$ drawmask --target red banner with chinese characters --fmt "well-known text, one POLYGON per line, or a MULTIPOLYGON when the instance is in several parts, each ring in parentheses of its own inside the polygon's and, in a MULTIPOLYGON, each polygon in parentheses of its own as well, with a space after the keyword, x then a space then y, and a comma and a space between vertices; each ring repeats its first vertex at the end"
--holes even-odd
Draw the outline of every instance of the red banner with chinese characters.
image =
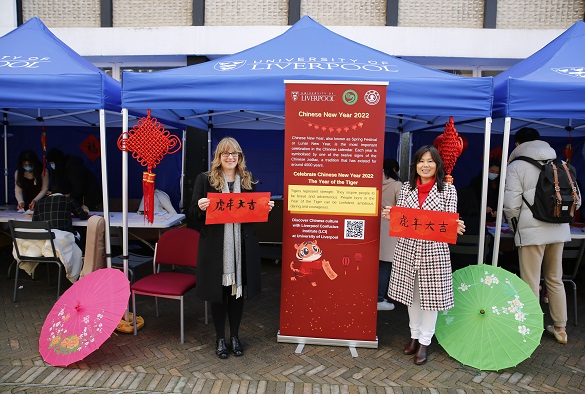
POLYGON ((268 203, 270 199, 270 192, 243 192, 241 193, 208 193, 206 198, 210 199, 210 204, 206 212, 206 224, 244 223, 251 222, 268 222, 269 207, 268 203))
POLYGON ((329 81, 286 81, 285 114, 285 149, 282 272, 279 342, 377 347, 377 282, 379 265, 380 211, 380 191, 382 182, 386 96, 386 83, 329 81))
POLYGON ((399 207, 392 207, 390 213, 390 236, 428 240, 443 242, 454 244, 457 242, 457 229, 458 225, 456 221, 459 219, 459 214, 428 210, 399 207))

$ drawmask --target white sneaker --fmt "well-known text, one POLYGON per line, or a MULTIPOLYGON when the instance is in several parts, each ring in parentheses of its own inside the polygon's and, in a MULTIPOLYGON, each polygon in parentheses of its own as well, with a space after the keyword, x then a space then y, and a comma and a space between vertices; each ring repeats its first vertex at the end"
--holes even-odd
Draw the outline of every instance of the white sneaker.
POLYGON ((393 310, 395 307, 396 306, 392 303, 387 301, 388 300, 383 300, 382 302, 378 302, 377 305, 377 310, 380 311, 382 310, 387 311, 393 310))

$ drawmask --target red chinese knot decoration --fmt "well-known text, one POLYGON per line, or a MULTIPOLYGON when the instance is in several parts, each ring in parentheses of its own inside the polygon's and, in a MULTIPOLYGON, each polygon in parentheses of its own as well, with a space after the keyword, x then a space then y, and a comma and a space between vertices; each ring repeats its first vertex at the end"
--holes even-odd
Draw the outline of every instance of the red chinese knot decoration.
POLYGON ((157 119, 150 116, 150 110, 148 110, 147 117, 139 119, 134 127, 126 133, 122 133, 119 138, 117 144, 119 149, 123 151, 131 152, 133 157, 143 166, 147 167, 147 171, 143 173, 144 214, 149 223, 152 223, 154 219, 154 205, 155 175, 152 171, 161 161, 166 154, 171 154, 175 153, 181 149, 181 140, 176 136, 169 133, 157 119))
POLYGON ((439 136, 435 139, 434 144, 437 148, 443 160, 446 174, 444 182, 452 184, 453 180, 451 173, 455 165, 458 158, 463 151, 464 146, 462 138, 458 134, 454 126, 453 116, 446 123, 446 127, 443 134, 439 136))

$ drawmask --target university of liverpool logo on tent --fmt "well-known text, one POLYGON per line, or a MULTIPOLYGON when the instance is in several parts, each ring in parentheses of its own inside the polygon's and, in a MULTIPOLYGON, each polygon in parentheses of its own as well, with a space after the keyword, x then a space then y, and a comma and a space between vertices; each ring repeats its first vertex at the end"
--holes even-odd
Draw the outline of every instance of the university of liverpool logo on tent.
POLYGON ((229 71, 234 70, 240 68, 246 64, 246 60, 243 60, 239 61, 227 61, 219 62, 215 64, 214 69, 218 70, 219 71, 229 71))
POLYGON ((44 63, 52 62, 49 57, 32 56, 26 57, 21 56, 3 55, 0 54, 0 67, 17 68, 38 68, 44 63))
POLYGON ((585 78, 585 67, 566 67, 562 68, 552 68, 552 71, 564 75, 573 76, 571 77, 585 78))

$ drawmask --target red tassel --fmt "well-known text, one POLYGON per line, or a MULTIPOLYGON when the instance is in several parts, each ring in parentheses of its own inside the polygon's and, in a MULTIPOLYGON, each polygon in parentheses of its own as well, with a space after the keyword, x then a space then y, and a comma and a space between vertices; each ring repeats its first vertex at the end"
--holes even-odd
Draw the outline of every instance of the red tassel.
POLYGON ((46 157, 46 142, 47 144, 45 131, 46 129, 44 125, 42 126, 41 141, 41 145, 43 152, 43 173, 42 171, 43 176, 46 176, 46 170, 47 172, 46 165, 47 164, 46 157))
POLYGON ((154 200, 155 178, 156 174, 148 172, 143 172, 143 191, 144 205, 143 207, 144 211, 144 215, 148 223, 153 223, 154 219, 154 200))

